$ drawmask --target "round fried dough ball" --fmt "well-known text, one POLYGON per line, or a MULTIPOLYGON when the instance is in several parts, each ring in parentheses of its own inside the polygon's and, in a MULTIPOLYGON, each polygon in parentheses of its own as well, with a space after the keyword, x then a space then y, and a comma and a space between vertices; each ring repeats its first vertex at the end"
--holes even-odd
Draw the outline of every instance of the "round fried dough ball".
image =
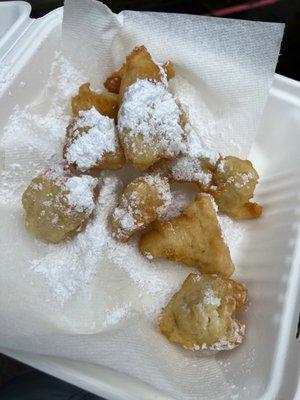
POLYGON ((247 305, 247 289, 242 283, 223 277, 217 275, 205 274, 196 274, 192 273, 187 277, 179 291, 175 293, 160 315, 159 326, 160 331, 168 338, 168 340, 190 350, 205 350, 207 349, 216 351, 232 349, 237 346, 242 342, 245 331, 245 325, 235 318, 236 313, 247 305))
POLYGON ((73 236, 82 229, 93 211, 95 204, 94 202, 97 188, 97 179, 84 175, 79 177, 75 176, 73 177, 65 175, 62 169, 60 171, 56 170, 51 170, 34 178, 25 191, 22 197, 22 203, 26 214, 25 225, 27 230, 36 238, 47 242, 58 243, 73 236))

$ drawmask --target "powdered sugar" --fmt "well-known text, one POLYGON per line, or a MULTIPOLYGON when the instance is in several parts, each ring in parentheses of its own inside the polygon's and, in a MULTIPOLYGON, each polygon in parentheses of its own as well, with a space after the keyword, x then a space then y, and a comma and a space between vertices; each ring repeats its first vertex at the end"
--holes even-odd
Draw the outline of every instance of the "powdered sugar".
POLYGON ((217 162, 220 156, 219 152, 214 151, 207 147, 203 144, 203 138, 202 134, 197 133, 197 131, 190 125, 189 124, 186 128, 187 132, 188 130, 188 134, 187 155, 188 155, 192 158, 196 158, 207 159, 211 165, 215 165, 217 162))
POLYGON ((201 136, 188 124, 186 128, 188 140, 185 155, 179 157, 172 162, 171 167, 171 172, 174 179, 179 181, 192 182, 198 183, 206 189, 210 186, 212 178, 212 174, 210 170, 217 162, 220 154, 204 147, 202 143, 201 136))
POLYGON ((158 217, 165 215, 166 211, 171 204, 172 202, 172 195, 170 190, 170 186, 167 179, 161 177, 157 174, 158 175, 146 175, 144 178, 145 180, 148 184, 153 186, 158 192, 161 199, 163 203, 157 210, 157 213, 158 217))
POLYGON ((166 206, 163 213, 160 213, 160 219, 165 220, 170 220, 179 216, 184 208, 187 207, 191 200, 191 196, 184 191, 180 190, 173 190, 171 193, 171 201, 168 206, 166 206))
POLYGON ((206 305, 211 305, 215 307, 219 307, 221 303, 220 297, 219 299, 215 294, 215 293, 212 288, 207 288, 204 295, 203 300, 203 304, 206 305))
MULTIPOLYGON (((235 187, 239 189, 244 187, 248 185, 248 183, 252 181, 255 177, 252 171, 246 172, 241 173, 243 172, 234 171, 232 175, 227 178, 227 182, 234 185, 235 187)), ((217 172, 221 174, 226 173, 226 166, 227 160, 223 159, 218 162, 217 171, 217 172)))
POLYGON ((217 171, 221 173, 224 173, 225 172, 225 168, 226 162, 223 158, 218 164, 217 171))
MULTIPOLYGON (((239 181, 237 182, 235 182, 235 187, 240 188, 247 186, 248 183, 252 180, 253 180, 254 176, 252 172, 248 172, 250 173, 236 173, 237 178, 238 176, 239 181)), ((228 181, 230 179, 229 177, 228 181)))
POLYGON ((32 260, 31 264, 31 268, 44 276, 45 280, 50 287, 54 296, 59 303, 64 304, 77 290, 87 288, 95 275, 97 265, 103 254, 104 245, 106 241, 105 222, 101 222, 106 219, 107 208, 105 208, 105 200, 107 193, 105 188, 97 201, 97 214, 94 220, 89 223, 84 231, 79 233, 72 241, 55 245, 47 245, 47 251, 46 255, 39 259, 32 260))
POLYGON ((245 228, 242 224, 237 221, 232 220, 231 218, 226 215, 222 214, 218 214, 218 221, 220 225, 222 233, 222 236, 225 243, 229 248, 231 250, 232 250, 238 246, 242 239, 244 234, 245 228))
POLYGON ((83 175, 78 177, 71 177, 66 181, 65 185, 68 191, 67 197, 70 205, 78 212, 84 212, 88 214, 91 214, 94 208, 94 190, 97 184, 97 179, 87 175, 83 175))
POLYGON ((86 111, 80 111, 78 116, 75 120, 72 128, 72 132, 74 136, 67 148, 66 153, 66 157, 69 163, 76 163, 77 167, 83 171, 84 171, 96 165, 106 153, 116 152, 117 140, 114 121, 108 117, 101 115, 94 107, 86 111), (83 133, 79 130, 81 128, 85 129, 83 133))
POLYGON ((109 327, 116 324, 126 316, 127 316, 130 310, 131 306, 131 304, 126 305, 126 304, 121 307, 117 307, 113 308, 113 310, 107 313, 106 318, 104 322, 104 327, 109 327))
POLYGON ((130 141, 141 134, 143 142, 152 146, 161 148, 166 156, 175 156, 185 150, 185 137, 184 132, 180 124, 180 119, 181 111, 172 94, 168 91, 163 83, 159 82, 152 82, 148 80, 137 80, 135 83, 128 87, 124 95, 123 102, 120 108, 118 116, 118 130, 121 132, 126 131, 127 133, 124 139, 125 144, 128 137, 130 141))
POLYGON ((229 338, 223 338, 209 347, 210 350, 215 351, 227 350, 231 350, 236 347, 242 342, 245 332, 245 326, 246 325, 242 324, 237 323, 239 322, 233 321, 232 326, 232 330, 231 337, 229 338))
POLYGON ((153 60, 155 62, 159 69, 160 73, 161 82, 167 87, 168 87, 168 82, 167 75, 166 71, 164 67, 164 64, 153 60))
POLYGON ((212 173, 209 171, 205 171, 202 167, 201 159, 194 157, 184 156, 175 160, 171 168, 172 175, 177 181, 195 182, 199 183, 205 187, 209 187, 211 183, 212 177, 212 173))
POLYGON ((0 203, 14 205, 18 204, 21 195, 32 178, 61 161, 62 145, 65 138, 65 130, 70 117, 70 97, 76 93, 80 84, 87 78, 80 73, 63 57, 57 52, 56 57, 51 67, 49 79, 41 93, 39 93, 37 100, 22 109, 17 105, 7 124, 3 129, 3 135, 0 141, 0 151, 4 156, 4 168, 0 175, 0 203), (47 103, 47 99, 51 99, 51 104, 47 103))

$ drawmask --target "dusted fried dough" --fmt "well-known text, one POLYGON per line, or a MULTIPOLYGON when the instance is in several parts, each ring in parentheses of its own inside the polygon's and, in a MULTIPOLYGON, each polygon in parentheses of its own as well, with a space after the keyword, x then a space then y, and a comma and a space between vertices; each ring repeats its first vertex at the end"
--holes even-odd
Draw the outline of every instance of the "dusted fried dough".
POLYGON ((174 261, 181 262, 192 267, 196 267, 203 273, 219 274, 225 276, 230 276, 234 271, 234 266, 230 256, 230 252, 222 237, 221 231, 210 195, 200 194, 194 202, 187 207, 180 216, 167 222, 157 221, 152 224, 153 230, 142 235, 140 242, 140 251, 149 258, 166 258, 174 261))
MULTIPOLYGON (((160 68, 153 60, 145 47, 141 46, 134 49, 132 53, 127 57, 126 62, 122 69, 122 76, 120 90, 120 94, 121 103, 118 115, 118 130, 121 143, 125 154, 126 160, 130 162, 140 171, 145 171, 155 163, 162 159, 173 159, 185 149, 187 139, 184 130, 186 122, 186 116, 178 102, 168 90, 166 83, 160 68)), ((170 73, 171 75, 171 67, 169 66, 170 73)))
MULTIPOLYGON (((22 198, 22 202, 26 215, 25 225, 28 231, 36 238, 47 242, 58 243, 73 236, 84 227, 94 208, 94 200, 97 188, 97 180, 89 176, 76 177, 58 176, 50 170, 47 173, 34 178, 23 194, 22 198), (72 187, 81 185, 84 196, 88 201, 86 204, 76 204, 70 195, 72 187)), ((81 193, 77 191, 77 195, 81 193)))
POLYGON ((192 273, 187 278, 179 291, 175 293, 160 315, 159 324, 159 328, 162 334, 166 336, 169 341, 191 350, 209 349, 215 351, 232 349, 241 343, 245 332, 245 326, 235 319, 235 313, 246 306, 247 302, 247 290, 244 285, 233 280, 215 275, 196 274, 192 273))
POLYGON ((130 182, 124 190, 119 204, 112 214, 112 222, 113 236, 120 241, 128 241, 131 236, 137 231, 145 227, 155 220, 156 220, 160 211, 171 201, 171 197, 169 184, 167 178, 162 178, 158 175, 154 176, 146 175, 130 182))
MULTIPOLYGON (((175 158, 178 153, 179 155, 184 146, 186 136, 183 129, 186 122, 186 118, 183 112, 178 119, 178 127, 177 132, 179 132, 176 136, 174 135, 173 145, 177 141, 177 145, 172 146, 172 139, 169 140, 168 136, 160 132, 154 132, 150 140, 145 140, 145 136, 144 132, 134 132, 127 127, 119 130, 119 135, 125 155, 127 161, 132 163, 136 169, 142 172, 146 171, 157 162, 164 159, 170 159, 175 158)), ((176 122, 176 116, 173 121, 176 122)), ((120 122, 119 127, 122 126, 120 122)))
POLYGON ((78 94, 72 98, 72 107, 73 115, 76 116, 78 115, 79 111, 88 110, 95 107, 98 112, 103 115, 116 120, 117 116, 119 107, 119 97, 112 93, 103 93, 99 94, 90 90, 90 83, 85 83, 80 86, 78 94))
POLYGON ((119 93, 121 99, 123 98, 125 90, 139 79, 141 80, 145 79, 149 79, 158 82, 162 80, 161 72, 158 65, 154 62, 150 54, 144 46, 140 46, 133 49, 133 50, 126 58, 126 62, 121 70, 122 70, 122 76, 119 93))
MULTIPOLYGON (((186 122, 186 116, 178 103, 165 84, 160 68, 152 59, 146 48, 142 46, 134 49, 131 54, 127 57, 126 62, 122 69, 122 77, 120 89, 120 98, 122 100, 118 116, 118 129, 121 142, 125 154, 126 160, 130 162, 140 171, 145 171, 155 163, 162 159, 173 159, 184 150, 187 138, 184 129, 186 122)), ((171 76, 172 72, 171 65, 167 63, 169 70, 171 76)))
POLYGON ((114 121, 108 117, 102 115, 94 108, 84 111, 79 111, 78 115, 73 118, 67 129, 66 139, 63 151, 63 155, 69 166, 71 171, 92 172, 105 169, 114 170, 122 168, 125 163, 125 157, 116 132, 114 121))
POLYGON ((247 219, 258 218, 262 212, 262 207, 256 203, 249 202, 253 195, 259 177, 251 162, 247 160, 242 160, 236 157, 228 156, 218 162, 216 170, 213 176, 213 184, 217 189, 211 191, 220 211, 236 219, 247 219))
MULTIPOLYGON (((104 87, 110 92, 118 94, 120 90, 121 81, 124 74, 124 69, 125 71, 126 64, 122 64, 124 65, 118 70, 108 77, 104 83, 104 87)), ((175 71, 173 65, 171 61, 168 61, 162 65, 162 69, 163 68, 167 78, 167 80, 173 79, 175 75, 175 71)))

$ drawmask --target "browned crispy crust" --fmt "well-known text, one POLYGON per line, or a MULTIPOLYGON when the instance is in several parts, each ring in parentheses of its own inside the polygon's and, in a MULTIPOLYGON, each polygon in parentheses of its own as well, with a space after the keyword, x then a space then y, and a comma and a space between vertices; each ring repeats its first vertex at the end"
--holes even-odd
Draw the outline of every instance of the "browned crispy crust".
POLYGON ((79 91, 77 95, 72 98, 72 111, 74 116, 77 116, 80 111, 88 110, 95 106, 98 112, 113 119, 116 119, 119 107, 119 99, 117 94, 107 92, 98 94, 100 93, 93 92, 90 88, 90 83, 84 83, 79 87, 79 91))

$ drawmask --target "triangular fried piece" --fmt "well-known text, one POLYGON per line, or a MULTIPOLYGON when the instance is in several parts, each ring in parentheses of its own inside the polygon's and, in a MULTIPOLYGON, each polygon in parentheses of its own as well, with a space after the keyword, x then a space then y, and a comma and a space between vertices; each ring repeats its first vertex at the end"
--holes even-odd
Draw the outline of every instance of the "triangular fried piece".
POLYGON ((189 266, 198 268, 202 273, 208 273, 219 274, 225 276, 230 276, 234 271, 234 266, 231 258, 229 249, 224 242, 214 206, 213 199, 208 194, 200 194, 194 202, 187 207, 180 216, 172 220, 166 222, 162 221, 157 221, 152 224, 153 230, 142 235, 140 242, 140 251, 149 258, 166 258, 170 260, 181 262, 189 266))

